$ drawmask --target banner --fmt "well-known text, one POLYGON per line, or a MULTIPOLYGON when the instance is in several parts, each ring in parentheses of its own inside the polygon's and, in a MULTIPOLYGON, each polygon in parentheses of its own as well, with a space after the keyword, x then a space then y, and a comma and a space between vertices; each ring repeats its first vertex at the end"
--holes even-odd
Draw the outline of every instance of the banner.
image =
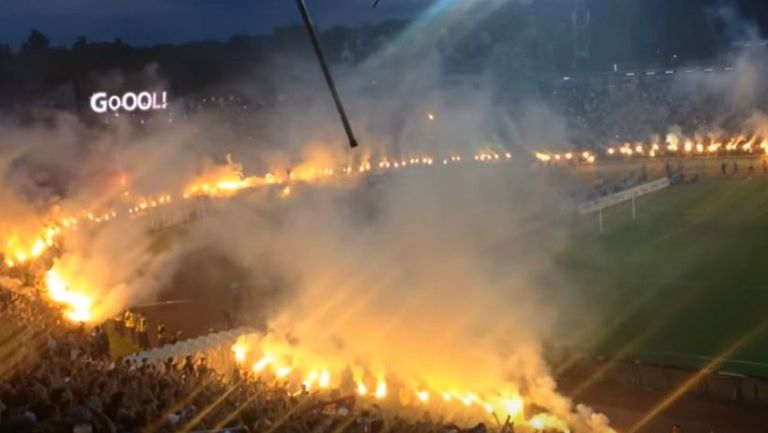
POLYGON ((657 180, 643 184, 612 194, 584 203, 579 206, 579 212, 584 215, 627 201, 640 196, 664 189, 670 185, 670 180, 666 176, 657 180))

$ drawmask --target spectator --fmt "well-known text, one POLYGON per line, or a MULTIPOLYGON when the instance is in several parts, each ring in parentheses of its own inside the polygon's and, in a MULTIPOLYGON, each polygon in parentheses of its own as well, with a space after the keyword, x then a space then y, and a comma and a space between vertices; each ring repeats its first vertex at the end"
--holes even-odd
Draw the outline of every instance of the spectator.
POLYGON ((120 335, 123 336, 125 335, 125 331, 123 327, 123 314, 118 314, 113 317, 113 323, 115 331, 120 335))
POLYGON ((175 344, 181 340, 182 333, 180 332, 182 331, 177 331, 172 338, 170 342, 170 344, 175 344))
POLYGON ((157 346, 160 347, 164 346, 166 343, 166 329, 165 324, 161 323, 160 322, 157 326, 157 346))
POLYGON ((124 316, 124 326, 132 342, 135 344, 137 343, 136 325, 137 327, 136 318, 136 314, 129 310, 126 310, 124 316))
POLYGON ((146 316, 139 314, 137 317, 136 330, 138 337, 138 342, 140 349, 145 350, 149 349, 149 341, 146 316))

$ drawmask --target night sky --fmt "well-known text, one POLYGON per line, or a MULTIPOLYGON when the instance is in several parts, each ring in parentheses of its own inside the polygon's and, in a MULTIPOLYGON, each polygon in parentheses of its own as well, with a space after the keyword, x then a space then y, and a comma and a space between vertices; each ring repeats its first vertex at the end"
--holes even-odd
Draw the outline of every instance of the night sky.
MULTIPOLYGON (((294 0, 0 0, 0 43, 8 43, 16 50, 34 27, 49 37, 53 45, 72 45, 79 36, 84 36, 90 41, 112 41, 117 38, 134 45, 196 41, 210 39, 225 40, 235 34, 265 34, 279 26, 299 23, 300 18, 294 0)), ((737 25, 730 26, 739 34, 725 35, 734 40, 745 39, 764 33, 768 22, 768 1, 762 0, 583 0, 592 8, 593 32, 601 41, 614 41, 630 51, 644 44, 647 49, 664 49, 664 45, 685 45, 684 39, 711 31, 712 16, 725 7, 733 9, 737 25)), ((569 10, 575 0, 381 0, 377 8, 372 8, 373 0, 305 0, 317 26, 321 29, 340 24, 357 24, 380 21, 390 18, 413 18, 431 5, 446 5, 484 1, 502 3, 508 1, 569 10)))
MULTIPOLYGON (((89 41, 111 41, 117 38, 135 45, 146 45, 161 42, 177 42, 210 39, 226 39, 237 33, 258 34, 269 32, 278 26, 300 22, 300 18, 294 0, 0 0, 0 43, 8 43, 17 49, 33 27, 48 35, 54 45, 71 45, 79 35, 86 36, 89 41)), ((316 24, 322 28, 338 24, 354 24, 377 21, 394 17, 411 17, 436 0, 381 0, 377 8, 372 8, 374 0, 305 0, 316 24)))

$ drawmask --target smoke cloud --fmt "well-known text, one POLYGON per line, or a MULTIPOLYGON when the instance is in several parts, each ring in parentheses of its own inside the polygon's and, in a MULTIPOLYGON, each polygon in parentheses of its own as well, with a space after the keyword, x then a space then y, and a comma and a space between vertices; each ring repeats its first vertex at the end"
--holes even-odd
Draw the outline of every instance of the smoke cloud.
MULTIPOLYGON (((427 152, 432 155, 471 154, 484 149, 511 153, 511 164, 419 167, 395 173, 330 181, 332 188, 299 184, 288 199, 280 201, 256 194, 211 203, 206 217, 185 224, 181 234, 160 247, 148 226, 162 210, 145 219, 124 216, 67 233, 53 267, 73 285, 95 296, 100 319, 154 297, 180 272, 189 253, 208 248, 228 257, 249 272, 246 282, 262 301, 243 314, 263 326, 264 338, 292 346, 298 355, 348 368, 358 366, 374 374, 392 374, 394 385, 414 381, 437 388, 446 384, 488 394, 502 390, 516 393, 565 420, 578 431, 610 431, 605 419, 559 395, 545 363, 542 346, 557 335, 559 322, 588 311, 569 294, 567 283, 553 271, 553 257, 567 245, 567 221, 570 215, 561 187, 531 165, 528 149, 543 143, 556 148, 568 148, 566 123, 543 103, 529 102, 512 113, 495 103, 493 83, 483 79, 457 82, 442 72, 439 56, 423 47, 404 50, 400 39, 361 67, 340 71, 340 87, 364 147, 349 152, 315 65, 299 60, 282 63, 272 79, 280 87, 275 107, 261 114, 253 123, 268 126, 255 144, 210 114, 172 113, 173 123, 159 121, 139 128, 127 119, 112 118, 109 125, 96 130, 66 116, 43 128, 4 126, 4 136, 13 137, 0 165, 4 181, 0 198, 13 204, 9 223, 46 219, 54 208, 63 213, 84 209, 123 209, 142 197, 181 192, 193 179, 223 166, 233 167, 227 153, 244 162, 245 175, 283 169, 304 163, 341 167, 360 160, 365 155, 381 155, 396 159, 427 152), (298 85, 293 76, 312 77, 298 85)), ((169 209, 187 209, 189 203, 180 198, 169 209)))

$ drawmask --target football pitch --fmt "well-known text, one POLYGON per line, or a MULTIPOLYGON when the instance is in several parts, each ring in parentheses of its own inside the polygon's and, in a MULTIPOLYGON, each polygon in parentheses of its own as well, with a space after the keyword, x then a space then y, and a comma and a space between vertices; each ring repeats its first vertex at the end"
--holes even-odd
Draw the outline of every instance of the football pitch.
POLYGON ((597 214, 580 217, 580 227, 559 261, 574 288, 603 320, 590 333, 590 349, 594 354, 695 368, 700 368, 719 356, 725 357, 717 369, 737 373, 768 376, 768 329, 768 305, 768 177, 761 174, 750 178, 716 179, 674 186, 637 200, 637 217, 632 220, 631 203, 627 202, 604 211, 604 233, 598 233, 597 214))

